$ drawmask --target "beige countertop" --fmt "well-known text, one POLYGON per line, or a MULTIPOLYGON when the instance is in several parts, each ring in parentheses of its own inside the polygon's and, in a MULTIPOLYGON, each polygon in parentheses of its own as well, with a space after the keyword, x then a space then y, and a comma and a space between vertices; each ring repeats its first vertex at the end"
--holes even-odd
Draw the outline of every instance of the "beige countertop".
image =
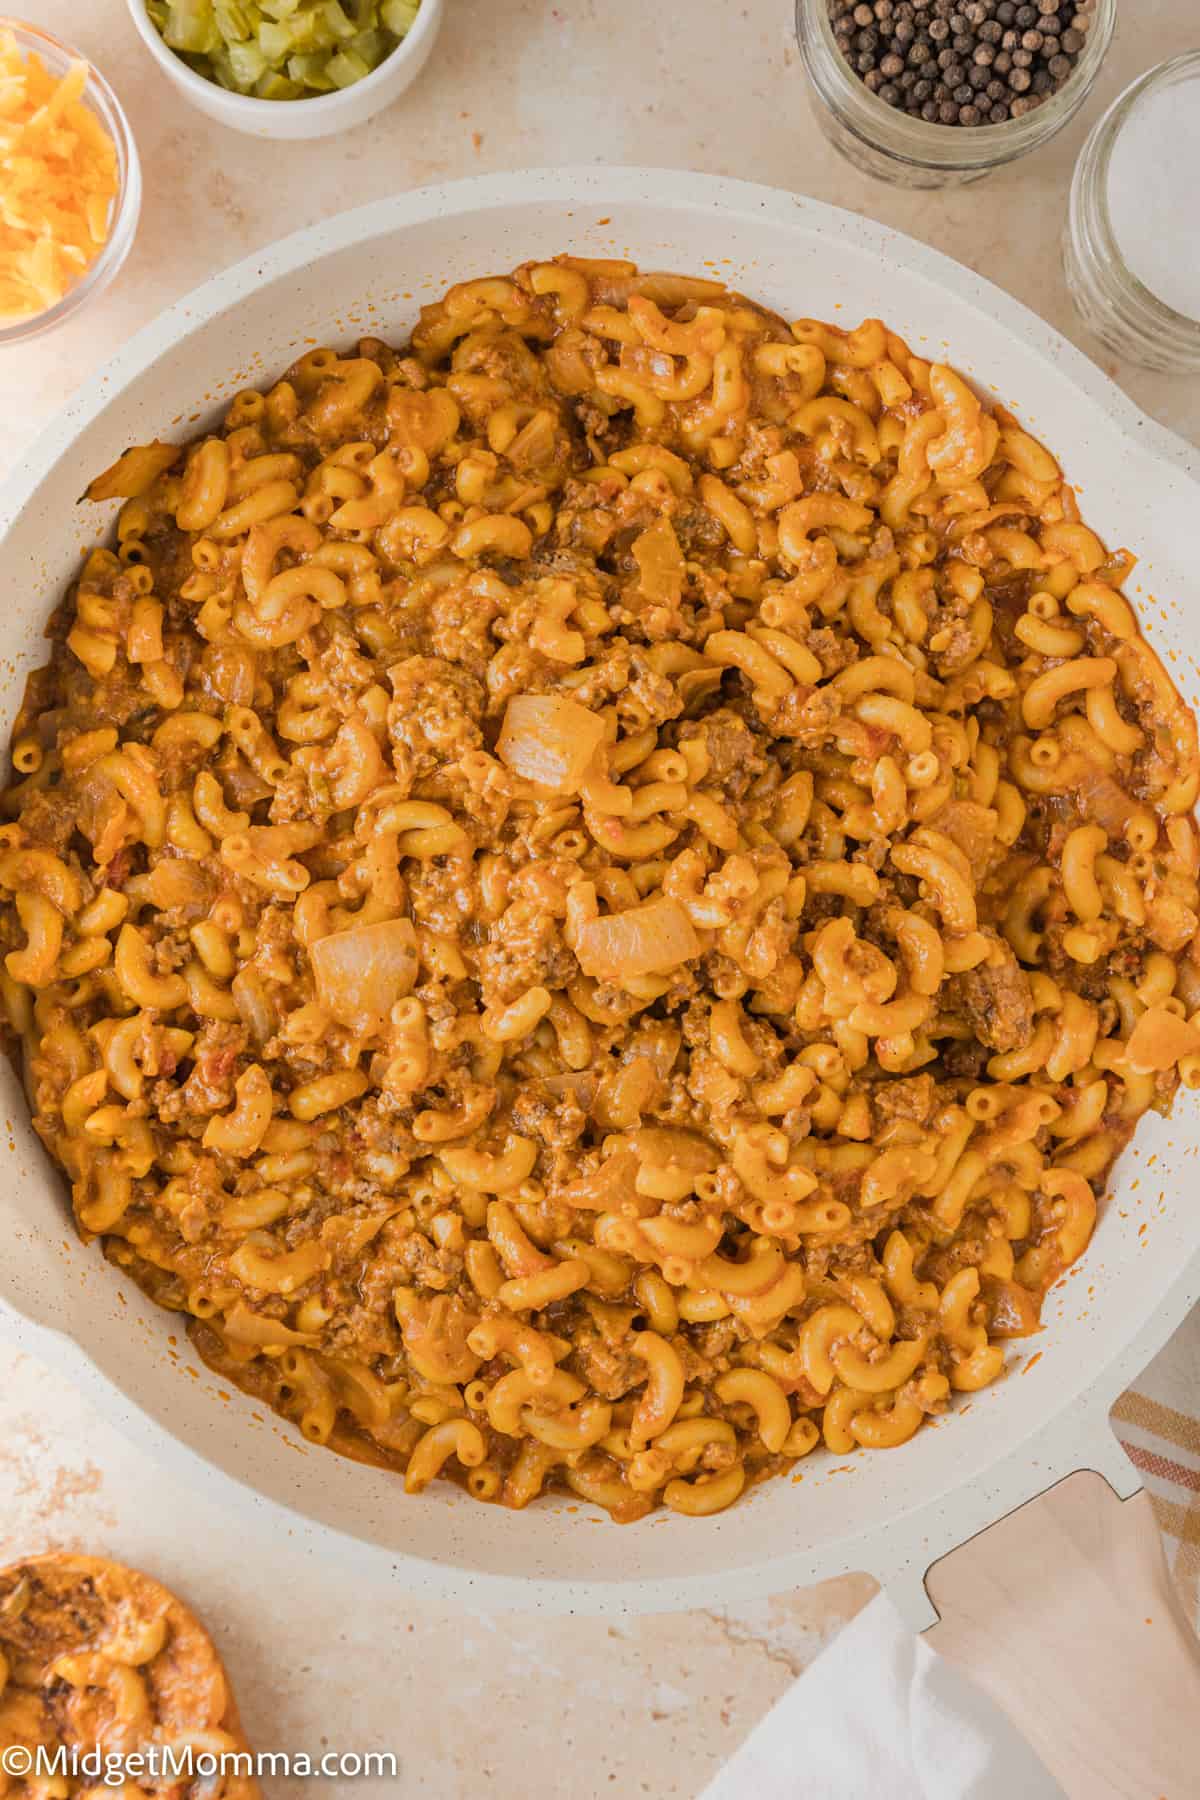
MULTIPOLYGON (((148 183, 139 241, 117 285, 72 325, 6 355, 0 375, 0 474, 16 459, 66 395, 136 328, 208 275, 288 230, 399 189, 489 170, 594 160, 687 167, 790 187, 872 216, 930 242, 997 281, 1096 356, 1097 348, 1074 318, 1059 268, 1058 241, 1073 158, 1102 107, 1137 72, 1196 43, 1192 0, 1145 0, 1125 9, 1105 72, 1081 119, 1042 152, 979 186, 942 194, 907 193, 878 184, 845 166, 816 130, 792 37, 788 0, 666 0, 652 8, 640 0, 449 0, 441 41, 418 85, 387 114, 341 139, 291 146, 258 143, 209 124, 168 88, 135 37, 123 0, 43 0, 19 10, 72 40, 104 67, 131 115, 148 183)), ((285 1538, 246 1557, 228 1516, 186 1491, 123 1441, 54 1373, 0 1343, 0 1561, 57 1544, 121 1556, 175 1586, 213 1625, 230 1662, 250 1734, 260 1749, 395 1750, 402 1782, 276 1781, 272 1800, 401 1793, 456 1800, 486 1786, 543 1800, 597 1800, 605 1794, 693 1797, 769 1704, 873 1590, 865 1576, 719 1612, 622 1620, 546 1620, 436 1613, 351 1584, 334 1565, 296 1575, 285 1538)), ((1101 352, 1096 359, 1153 415, 1188 437, 1200 438, 1200 383, 1118 367, 1101 352)))

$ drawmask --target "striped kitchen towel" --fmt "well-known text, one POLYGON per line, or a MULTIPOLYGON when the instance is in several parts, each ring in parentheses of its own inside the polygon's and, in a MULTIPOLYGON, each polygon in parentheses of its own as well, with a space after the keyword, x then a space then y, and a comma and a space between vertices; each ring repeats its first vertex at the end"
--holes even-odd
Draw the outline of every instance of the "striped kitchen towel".
POLYGON ((1153 1504, 1168 1561, 1187 1616, 1200 1632, 1200 1310, 1197 1306, 1163 1350, 1113 1407, 1112 1420, 1116 1434, 1142 1477, 1153 1504))

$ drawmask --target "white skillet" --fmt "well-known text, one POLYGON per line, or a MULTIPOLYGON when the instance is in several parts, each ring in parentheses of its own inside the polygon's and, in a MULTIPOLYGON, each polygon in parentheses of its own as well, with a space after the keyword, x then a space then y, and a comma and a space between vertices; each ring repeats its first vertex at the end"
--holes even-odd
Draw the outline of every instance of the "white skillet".
MULTIPOLYGON (((719 1604, 866 1569, 883 1581, 916 1630, 936 1619, 922 1579, 934 1561, 1075 1470, 1098 1470, 1121 1497, 1139 1485, 1107 1422, 1110 1405, 1180 1322, 1200 1291, 1199 1111, 1186 1094, 1171 1121, 1148 1117, 1125 1157, 1089 1253, 1049 1297, 1042 1336, 1015 1347, 1010 1376, 898 1451, 813 1460, 709 1521, 661 1513, 634 1527, 609 1528, 572 1501, 550 1500, 519 1514, 470 1502, 448 1486, 405 1501, 394 1478, 307 1447, 283 1424, 255 1425, 250 1401, 217 1402, 213 1377, 166 1353, 176 1323, 72 1235, 60 1184, 28 1125, 20 1089, 5 1069, 12 1134, 4 1186, 0 1324, 87 1389, 101 1408, 185 1477, 212 1491, 251 1528, 286 1528, 299 1556, 335 1554, 430 1600, 492 1607, 657 1610, 719 1604)), ((269 381, 307 342, 344 342, 367 331, 397 339, 449 282, 564 250, 719 276, 788 316, 812 315, 850 326, 878 314, 926 356, 949 358, 1050 444, 1079 488, 1084 516, 1108 540, 1142 556, 1129 590, 1189 704, 1199 697, 1198 454, 1145 417, 1063 338, 984 279, 925 246, 849 213, 765 187, 669 171, 584 168, 497 175, 399 195, 295 234, 210 281, 142 331, 62 410, 0 495, 6 605, 0 620, 0 704, 11 717, 28 667, 43 659, 43 626, 84 548, 107 528, 105 510, 75 504, 89 479, 132 441, 190 434, 241 386, 269 381)), ((1027 1592, 1045 1593, 1045 1571, 1027 1592)))

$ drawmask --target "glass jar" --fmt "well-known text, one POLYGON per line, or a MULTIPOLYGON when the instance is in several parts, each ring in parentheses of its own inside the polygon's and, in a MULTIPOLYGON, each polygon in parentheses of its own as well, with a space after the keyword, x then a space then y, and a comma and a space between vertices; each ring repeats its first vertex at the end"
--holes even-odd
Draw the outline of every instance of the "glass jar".
MULTIPOLYGON (((1190 88, 1187 103, 1200 109, 1200 52, 1189 52, 1148 71, 1121 94, 1094 129, 1078 159, 1072 185, 1067 222, 1063 238, 1063 264, 1068 287, 1084 322, 1111 351, 1143 366, 1167 372, 1200 372, 1200 318, 1174 310, 1135 274, 1128 261, 1133 246, 1119 242, 1111 210, 1109 181, 1115 151, 1136 112, 1145 119, 1144 104, 1185 83, 1190 88)), ((1200 215, 1178 218, 1174 230, 1162 234, 1165 245, 1182 247, 1200 231, 1200 215)), ((1181 151, 1180 168, 1194 208, 1197 170, 1181 151)), ((1162 178, 1157 171, 1147 171, 1149 185, 1162 178)))
POLYGON ((1116 0, 1097 0, 1086 43, 1062 88, 1025 116, 996 125, 946 126, 915 119, 872 94, 837 46, 829 19, 827 0, 796 0, 796 26, 802 60, 813 90, 815 111, 824 134, 856 167, 877 178, 912 188, 941 188, 969 183, 1043 145, 1070 121, 1090 92, 1110 43, 1114 27, 1116 0))

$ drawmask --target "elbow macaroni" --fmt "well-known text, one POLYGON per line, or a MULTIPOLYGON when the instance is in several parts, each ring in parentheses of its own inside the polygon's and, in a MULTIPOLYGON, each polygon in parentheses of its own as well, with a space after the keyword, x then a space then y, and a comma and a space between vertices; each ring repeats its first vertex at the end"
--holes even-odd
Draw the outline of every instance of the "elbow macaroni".
POLYGON ((635 1520, 657 1505, 706 1516, 815 1448, 889 1447, 1003 1371, 1005 1339, 1035 1329, 1042 1294, 1086 1247, 1108 1170, 1145 1109, 1200 1081, 1196 729, 1117 589, 1126 569, 1083 524, 1056 460, 947 367, 922 361, 877 320, 851 331, 772 316, 713 283, 567 257, 457 287, 424 311, 409 345, 306 352, 267 393, 238 395, 219 429, 144 468, 123 459, 97 491, 125 496, 113 550, 89 553, 17 720, 0 839, 0 993, 26 1062, 37 1128, 69 1176, 79 1224, 159 1302, 184 1313, 205 1359, 324 1444, 403 1470, 409 1493, 449 1475, 477 1499, 522 1507, 549 1487, 635 1520))

